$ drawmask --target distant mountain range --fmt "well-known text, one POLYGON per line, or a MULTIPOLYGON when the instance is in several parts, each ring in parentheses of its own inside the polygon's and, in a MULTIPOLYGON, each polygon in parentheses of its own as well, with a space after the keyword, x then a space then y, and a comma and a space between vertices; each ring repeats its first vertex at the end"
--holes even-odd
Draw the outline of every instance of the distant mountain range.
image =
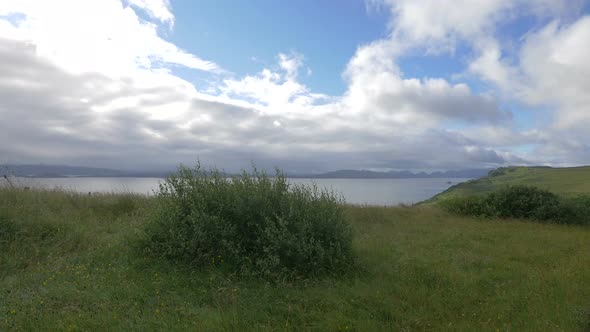
POLYGON ((136 171, 129 171, 101 168, 85 167, 61 165, 46 165, 41 164, 37 165, 0 165, 0 176, 6 174, 21 177, 54 178, 65 177, 159 177, 157 178, 165 177, 172 172, 158 172, 136 171))
MULTIPOLYGON (((58 177, 154 177, 161 178, 165 177, 171 173, 171 171, 130 171, 101 168, 84 167, 61 165, 40 165, 0 165, 0 177, 6 174, 21 177, 55 178, 58 177)), ((292 178, 339 179, 377 179, 400 178, 477 178, 488 175, 489 169, 467 169, 465 170, 455 170, 449 171, 428 173, 424 172, 399 171, 379 172, 364 170, 340 170, 318 174, 307 174, 287 175, 292 178)))
POLYGON ((351 179, 355 178, 364 179, 376 179, 399 178, 478 178, 487 175, 490 169, 468 169, 464 170, 454 170, 441 172, 440 171, 429 173, 423 172, 399 171, 379 172, 364 170, 340 170, 319 174, 300 176, 296 177, 336 179, 340 178, 345 179, 351 179))

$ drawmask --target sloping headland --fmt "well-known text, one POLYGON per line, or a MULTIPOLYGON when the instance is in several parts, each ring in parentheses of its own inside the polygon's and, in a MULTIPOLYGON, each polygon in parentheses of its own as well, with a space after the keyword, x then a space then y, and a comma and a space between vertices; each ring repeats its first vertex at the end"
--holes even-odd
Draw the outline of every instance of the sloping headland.
POLYGON ((590 166, 584 166, 580 167, 559 168, 543 167, 505 167, 490 171, 487 176, 454 185, 445 191, 426 201, 427 202, 434 202, 454 197, 458 197, 487 194, 509 185, 525 185, 537 187, 561 195, 567 195, 583 193, 590 193, 590 166))

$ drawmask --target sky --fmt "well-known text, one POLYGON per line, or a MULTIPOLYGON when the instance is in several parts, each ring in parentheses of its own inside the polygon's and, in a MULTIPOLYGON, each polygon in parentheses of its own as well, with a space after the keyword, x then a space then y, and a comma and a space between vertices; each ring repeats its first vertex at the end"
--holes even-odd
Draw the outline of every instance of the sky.
POLYGON ((573 166, 590 164, 590 2, 579 0, 344 0, 337 1, 197 0, 0 0, 0 164, 62 164, 125 169, 162 170, 199 161, 205 165, 233 171, 256 165, 261 168, 278 167, 290 173, 315 173, 341 169, 428 171, 522 165, 573 166))

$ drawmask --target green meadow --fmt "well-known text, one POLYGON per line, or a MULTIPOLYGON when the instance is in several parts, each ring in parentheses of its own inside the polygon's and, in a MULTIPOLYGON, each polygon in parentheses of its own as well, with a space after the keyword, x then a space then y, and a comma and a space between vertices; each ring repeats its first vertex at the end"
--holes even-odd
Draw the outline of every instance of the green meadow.
POLYGON ((458 184, 439 194, 430 199, 429 202, 434 202, 454 197, 461 197, 475 195, 488 194, 508 185, 525 185, 532 186, 552 192, 561 195, 572 195, 584 193, 590 193, 590 166, 585 166, 581 167, 560 168, 540 167, 507 167, 494 170, 486 177, 458 184))
MULTIPOLYGON (((137 240, 145 231, 146 222, 154 212, 156 198, 128 195, 85 195, 54 191, 30 191, 2 189, 0 193, 0 330, 183 330, 206 331, 534 331, 589 331, 590 324, 590 227, 544 224, 514 220, 484 219, 452 215, 431 204, 406 207, 344 207, 344 216, 353 229, 353 247, 358 262, 350 272, 310 278, 272 280, 234 275, 223 271, 216 264, 199 268, 146 254, 138 246, 137 240)), ((540 182, 551 183, 552 189, 564 192, 585 190, 588 184, 565 177, 573 186, 559 184, 560 175, 553 175, 540 182)), ((507 174, 516 178, 533 177, 548 170, 533 170, 524 174, 518 169, 507 174)), ((587 173, 579 171, 582 179, 587 173)))

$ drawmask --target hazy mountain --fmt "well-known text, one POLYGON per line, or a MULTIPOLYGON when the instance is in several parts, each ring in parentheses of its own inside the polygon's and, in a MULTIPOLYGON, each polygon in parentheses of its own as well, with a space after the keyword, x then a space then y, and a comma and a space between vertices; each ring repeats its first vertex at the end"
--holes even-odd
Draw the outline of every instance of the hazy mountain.
POLYGON ((170 172, 157 172, 135 171, 130 171, 101 168, 84 167, 63 165, 46 165, 42 164, 34 165, 29 164, 27 165, 0 165, 0 176, 5 175, 10 175, 22 177, 100 177, 166 177, 170 172))
MULTIPOLYGON (((164 171, 134 171, 110 169, 61 165, 42 165, 44 164, 32 165, 0 165, 0 176, 5 175, 12 175, 22 177, 163 177, 167 176, 170 172, 164 171)), ((337 178, 348 179, 411 178, 478 178, 488 174, 489 169, 468 169, 466 170, 456 170, 430 173, 422 172, 415 173, 410 171, 401 171, 379 172, 364 170, 340 170, 319 174, 307 174, 289 175, 290 177, 305 178, 337 178)))
POLYGON ((304 176, 306 177, 315 178, 336 178, 351 179, 355 178, 366 179, 376 178, 374 179, 385 178, 478 178, 487 175, 490 169, 467 169, 465 170, 439 171, 431 173, 421 172, 416 173, 409 171, 399 171, 379 172, 364 170, 339 170, 320 174, 304 176))

